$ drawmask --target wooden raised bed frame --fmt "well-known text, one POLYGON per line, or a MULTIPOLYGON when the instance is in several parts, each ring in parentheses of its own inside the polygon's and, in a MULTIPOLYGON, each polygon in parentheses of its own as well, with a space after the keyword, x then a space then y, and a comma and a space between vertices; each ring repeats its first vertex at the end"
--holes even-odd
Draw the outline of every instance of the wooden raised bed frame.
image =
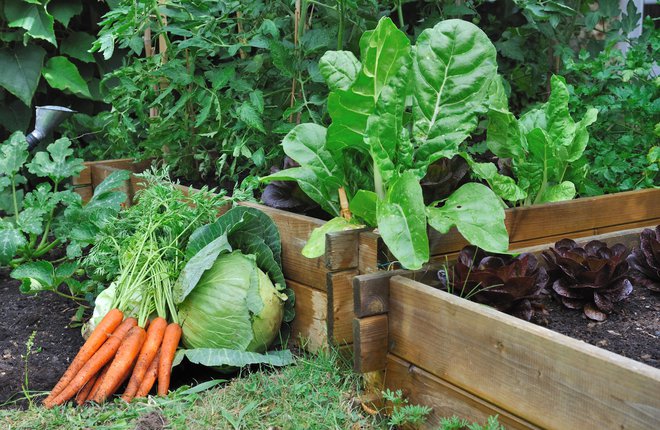
MULTIPOLYGON (((368 372, 373 390, 402 389, 411 403, 428 405, 433 408, 431 423, 440 417, 456 415, 484 423, 488 416, 498 414, 505 428, 524 429, 660 429, 660 370, 636 361, 444 292, 420 282, 435 276, 435 269, 415 272, 399 271, 359 276, 354 281, 356 298, 355 341, 355 367, 357 371, 368 372)), ((612 243, 622 242, 630 246, 638 244, 639 229, 590 237, 612 243)), ((546 245, 520 251, 539 253, 546 245)))
MULTIPOLYGON (((348 345, 353 343, 352 323, 354 302, 351 280, 359 274, 373 273, 387 266, 388 256, 379 236, 370 230, 357 230, 327 234, 326 239, 326 255, 315 259, 307 259, 300 254, 312 230, 323 224, 323 220, 275 209, 259 204, 243 202, 242 205, 255 207, 267 213, 278 226, 282 239, 282 261, 285 278, 296 295, 296 318, 293 332, 307 339, 307 348, 314 351, 329 344, 348 345)), ((546 242, 570 233, 574 238, 598 233, 660 222, 660 189, 652 189, 507 210, 507 226, 511 234, 512 246, 525 246, 546 242)), ((131 158, 86 163, 86 168, 74 182, 80 194, 89 198, 97 185, 114 170, 121 169, 138 172, 147 167, 148 163, 132 163, 131 158)), ((466 241, 453 229, 446 235, 430 233, 432 260, 440 260, 459 251, 466 241)), ((133 176, 124 188, 131 199, 139 181, 133 176)))

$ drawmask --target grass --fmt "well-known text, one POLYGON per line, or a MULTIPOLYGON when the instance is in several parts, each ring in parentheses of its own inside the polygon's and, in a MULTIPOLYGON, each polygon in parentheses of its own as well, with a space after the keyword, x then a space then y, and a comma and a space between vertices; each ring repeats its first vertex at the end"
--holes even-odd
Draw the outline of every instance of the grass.
POLYGON ((301 356, 294 365, 280 369, 247 373, 226 384, 221 384, 202 392, 182 387, 166 398, 151 397, 128 405, 119 400, 114 403, 98 406, 74 407, 70 405, 49 410, 42 407, 33 407, 25 411, 13 410, 0 410, 0 426, 3 430, 34 429, 54 430, 97 429, 183 429, 187 430, 208 429, 274 429, 334 429, 349 430, 388 429, 385 420, 364 414, 357 399, 359 384, 358 377, 351 372, 349 367, 335 351, 314 356, 301 356))

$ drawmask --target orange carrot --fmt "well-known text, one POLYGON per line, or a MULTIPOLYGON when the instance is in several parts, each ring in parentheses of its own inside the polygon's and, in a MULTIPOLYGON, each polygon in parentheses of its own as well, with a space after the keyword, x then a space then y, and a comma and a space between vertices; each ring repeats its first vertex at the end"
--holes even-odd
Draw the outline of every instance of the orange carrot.
POLYGON ((156 317, 151 323, 147 331, 147 336, 139 355, 134 369, 126 389, 121 398, 129 403, 135 395, 149 366, 158 352, 160 346, 167 326, 167 321, 161 317, 156 317))
POLYGON ((181 327, 176 323, 170 323, 167 327, 163 338, 158 367, 158 395, 163 396, 167 395, 170 381, 172 364, 174 357, 182 332, 181 327))
POLYGON ((77 394, 75 398, 77 405, 82 405, 86 400, 100 374, 98 373, 91 378, 77 394))
POLYGON ((49 402, 44 401, 44 406, 47 408, 62 404, 71 398, 96 374, 100 371, 100 369, 114 357, 126 333, 133 327, 137 325, 137 320, 134 318, 127 318, 119 325, 107 340, 80 370, 62 392, 49 402))
POLYGON ((144 377, 135 395, 136 398, 145 397, 149 393, 157 377, 158 373, 158 367, 160 355, 160 348, 156 355, 150 364, 144 377))
POLYGON ((92 400, 98 391, 99 388, 102 382, 106 375, 110 365, 110 362, 103 367, 99 374, 99 376, 96 381, 94 385, 86 398, 86 401, 92 401, 92 400))
POLYGON ((98 324, 58 382, 52 390, 48 397, 44 400, 44 404, 50 404, 56 396, 62 392, 85 364, 104 343, 106 340, 121 323, 123 318, 123 313, 117 309, 111 309, 98 324))
POLYGON ((131 367, 134 363, 137 356, 144 342, 146 335, 145 331, 142 327, 136 326, 131 328, 123 340, 98 391, 92 400, 98 403, 102 403, 110 396, 114 393, 123 380, 126 375, 130 374, 131 367))

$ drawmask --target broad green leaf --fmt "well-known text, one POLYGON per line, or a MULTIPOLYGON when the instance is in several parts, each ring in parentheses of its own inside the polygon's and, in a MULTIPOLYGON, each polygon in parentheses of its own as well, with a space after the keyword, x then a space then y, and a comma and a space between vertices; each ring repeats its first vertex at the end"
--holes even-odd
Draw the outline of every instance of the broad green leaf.
POLYGON ((527 136, 529 154, 520 167, 525 177, 529 182, 530 186, 527 192, 529 196, 534 196, 534 202, 538 199, 542 189, 547 183, 553 172, 557 170, 559 160, 554 156, 548 134, 543 130, 538 128, 531 131, 527 136))
POLYGON ((88 212, 92 209, 99 207, 109 208, 116 212, 120 211, 121 204, 125 202, 127 197, 126 193, 120 190, 124 186, 125 186, 130 177, 130 172, 123 170, 118 170, 113 172, 98 185, 94 190, 93 196, 85 207, 88 212))
MULTIPOLYGON (((551 79, 551 93, 548 101, 545 106, 547 121, 547 132, 549 140, 555 148, 564 147, 566 148, 570 146, 575 136, 576 130, 576 125, 569 113, 568 104, 570 97, 568 89, 562 78, 553 75, 551 79)), ((555 154, 561 154, 557 150, 555 154)), ((562 157, 562 162, 566 158, 562 157)))
MULTIPOLYGON (((28 145, 23 133, 19 131, 12 134, 10 137, 9 141, 4 142, 0 147, 0 175, 4 175, 10 178, 18 173, 25 163, 28 157, 28 153, 27 149, 28 145)), ((5 183, 6 187, 10 185, 10 183, 5 183)))
POLYGON ((55 277, 61 280, 73 276, 75 272, 78 268, 78 262, 64 262, 58 266, 55 270, 55 277))
POLYGON ((54 282, 55 282, 53 265, 50 262, 41 260, 33 262, 26 263, 19 266, 11 272, 10 276, 15 279, 22 281, 21 290, 24 293, 36 293, 40 291, 55 288, 54 282))
POLYGON ((52 44, 57 47, 57 43, 53 27, 54 21, 53 16, 46 11, 44 4, 21 1, 7 1, 4 6, 4 12, 7 19, 7 26, 15 28, 23 28, 33 38, 45 40, 52 44))
POLYGON ((468 162, 474 174, 481 179, 486 180, 491 189, 502 199, 515 203, 526 198, 526 193, 516 184, 514 179, 508 176, 499 174, 496 166, 492 163, 476 163, 466 154, 462 154, 463 156, 468 162))
POLYGON ((328 86, 331 91, 342 90, 347 91, 356 79, 361 67, 360 62, 351 51, 327 51, 319 61, 319 68, 328 86))
POLYGON ((43 151, 36 153, 32 161, 27 166, 30 172, 40 177, 48 177, 55 182, 60 182, 65 179, 78 175, 84 169, 83 160, 76 158, 72 158, 73 151, 70 147, 72 143, 66 138, 60 138, 47 147, 47 153, 43 151))
POLYGON ((287 134, 282 142, 283 149, 285 154, 302 166, 306 168, 311 168, 320 173, 319 180, 326 182, 332 178, 332 182, 336 182, 338 188, 343 181, 342 172, 338 166, 338 160, 334 158, 333 153, 327 150, 325 145, 326 141, 326 129, 319 125, 311 123, 299 124, 287 134))
POLYGON ((26 245, 26 239, 20 232, 11 226, 5 225, 0 231, 0 265, 5 265, 13 259, 19 247, 26 245))
POLYGON ((369 227, 377 227, 377 221, 376 217, 378 196, 373 191, 359 190, 351 200, 349 207, 350 211, 356 216, 366 222, 369 227))
POLYGON ((19 214, 17 221, 17 225, 19 229, 25 233, 38 235, 42 234, 43 230, 43 217, 46 212, 40 208, 30 207, 22 210, 19 214))
POLYGON ((488 113, 489 120, 487 130, 487 146, 494 154, 501 158, 512 158, 517 159, 524 158, 526 151, 526 142, 523 131, 518 121, 512 113, 505 110, 500 110, 490 109, 488 113))
POLYGON ((413 113, 414 117, 413 136, 419 147, 417 160, 425 166, 442 157, 451 157, 458 151, 458 147, 477 126, 479 113, 484 111, 488 101, 488 91, 492 81, 496 76, 497 65, 495 48, 484 32, 469 22, 454 19, 442 21, 432 28, 424 30, 417 39, 415 56, 413 64, 414 83, 413 100, 413 113))
MULTIPOLYGON (((72 32, 62 43, 60 49, 60 53, 83 62, 90 63, 95 63, 95 60, 93 56, 89 51, 96 39, 93 35, 85 32, 72 32)), ((143 43, 140 37, 140 43, 143 43)))
POLYGON ((413 270, 418 269, 429 260, 429 244, 426 229, 426 216, 421 185, 415 175, 410 172, 406 172, 392 184, 388 192, 386 201, 378 201, 377 212, 378 229, 384 242, 395 257, 404 267, 413 270))
POLYGON ((75 94, 91 98, 87 84, 80 74, 76 66, 64 56, 57 56, 49 59, 42 71, 43 76, 52 88, 69 91, 75 94))
POLYGON ((330 190, 319 176, 323 173, 307 168, 297 167, 283 170, 260 179, 265 182, 278 181, 296 181, 306 195, 320 205, 322 209, 331 215, 337 217, 340 215, 340 210, 337 192, 338 186, 330 190))
POLYGON ((388 26, 379 25, 375 31, 372 38, 375 48, 373 58, 369 57, 365 60, 365 70, 373 62, 378 65, 373 69, 374 83, 377 87, 378 98, 375 102, 375 110, 368 120, 365 141, 368 144, 375 168, 385 184, 389 183, 397 173, 396 169, 400 139, 402 139, 404 114, 406 103, 406 96, 410 78, 411 56, 411 48, 409 39, 401 32, 388 26))
POLYGON ((308 258, 317 258, 325 254, 326 234, 329 233, 350 230, 363 227, 364 226, 350 221, 342 217, 337 217, 328 221, 320 227, 314 229, 302 250, 302 255, 308 258))
POLYGON ((565 181, 559 184, 550 186, 544 189, 535 202, 536 203, 541 203, 562 201, 569 200, 575 198, 576 192, 575 185, 569 181, 565 181))
POLYGON ((63 24, 63 26, 68 27, 71 18, 81 13, 83 8, 81 0, 50 0, 47 5, 48 9, 53 18, 63 24))
POLYGON ((576 130, 574 138, 567 151, 568 153, 568 162, 575 162, 581 157, 585 150, 589 140, 589 135, 587 127, 592 124, 597 120, 598 110, 594 108, 591 108, 586 111, 584 118, 576 124, 576 130))
POLYGON ((490 85, 488 99, 488 107, 491 109, 506 111, 508 110, 508 98, 507 93, 504 86, 504 79, 501 75, 497 75, 492 81, 490 85))
POLYGON ((225 252, 231 252, 232 248, 229 244, 226 232, 210 242, 189 259, 180 274, 175 286, 176 298, 174 296, 175 304, 180 304, 194 288, 206 270, 212 267, 220 253, 225 252))
POLYGON ((500 201, 492 190, 481 184, 473 183, 468 183, 462 186, 447 199, 442 207, 426 207, 429 224, 441 233, 447 233, 451 227, 456 226, 458 230, 468 242, 490 252, 507 252, 509 243, 508 234, 504 223, 505 213, 500 201))
POLYGON ((328 129, 328 149, 333 150, 349 147, 368 152, 364 141, 368 118, 372 113, 384 89, 389 81, 391 72, 397 69, 397 65, 400 61, 401 50, 410 49, 408 39, 393 23, 389 18, 382 18, 375 29, 364 33, 360 40, 360 47, 362 68, 352 86, 346 91, 337 90, 330 94, 328 100, 328 110, 332 119, 332 123, 328 129))
POLYGON ((44 49, 36 45, 22 46, 18 45, 10 49, 0 49, 0 66, 2 70, 0 74, 0 85, 17 97, 27 106, 32 106, 32 98, 38 85, 41 75, 41 71, 45 54, 44 49))
MULTIPOLYGON (((10 133, 21 130, 26 130, 28 127, 34 112, 19 99, 9 100, 5 100, 3 104, 3 109, 0 109, 0 126, 4 127, 10 133)), ((0 87, 2 87, 1 82, 0 87)))
POLYGON ((197 349, 183 349, 178 351, 172 366, 178 365, 184 357, 193 363, 211 367, 229 366, 234 367, 242 367, 255 364, 265 364, 273 366, 286 366, 294 363, 294 359, 290 350, 271 351, 263 354, 251 352, 240 351, 228 349, 201 348, 197 349))

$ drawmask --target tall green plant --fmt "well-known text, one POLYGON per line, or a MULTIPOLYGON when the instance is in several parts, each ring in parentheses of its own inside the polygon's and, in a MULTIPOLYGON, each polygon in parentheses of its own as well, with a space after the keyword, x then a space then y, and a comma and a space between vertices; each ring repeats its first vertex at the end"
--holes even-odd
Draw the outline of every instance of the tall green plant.
MULTIPOLYGON (((382 18, 375 30, 366 32, 360 41, 362 63, 349 51, 326 52, 319 65, 331 91, 327 103, 332 122, 328 129, 316 124, 300 124, 283 139, 284 152, 302 166, 267 176, 264 181, 295 180, 306 193, 330 214, 338 217, 341 211, 337 194, 340 187, 345 190, 350 201, 350 209, 362 222, 378 228, 389 249, 406 268, 419 268, 429 257, 427 223, 444 234, 455 225, 466 239, 482 248, 501 252, 509 248, 502 204, 491 190, 480 184, 466 183, 445 201, 425 206, 420 181, 430 164, 442 158, 450 158, 459 153, 459 146, 477 126, 480 113, 485 111, 489 101, 489 90, 496 76, 495 48, 484 33, 471 23, 450 19, 422 32, 414 46, 389 18, 382 18), (363 166, 368 166, 369 175, 362 171, 363 166)), ((330 222, 334 230, 349 228, 356 223, 338 219, 330 222)), ((324 250, 315 246, 316 253, 307 254, 312 256, 324 250)))
POLYGON ((0 98, 0 139, 7 137, 11 132, 26 130, 34 114, 31 108, 34 104, 55 104, 68 105, 79 111, 92 114, 100 107, 100 76, 109 66, 108 62, 94 57, 89 51, 95 38, 91 33, 95 32, 95 18, 105 7, 101 2, 84 2, 80 0, 59 0, 47 1, 25 0, 5 0, 0 3, 0 98))

